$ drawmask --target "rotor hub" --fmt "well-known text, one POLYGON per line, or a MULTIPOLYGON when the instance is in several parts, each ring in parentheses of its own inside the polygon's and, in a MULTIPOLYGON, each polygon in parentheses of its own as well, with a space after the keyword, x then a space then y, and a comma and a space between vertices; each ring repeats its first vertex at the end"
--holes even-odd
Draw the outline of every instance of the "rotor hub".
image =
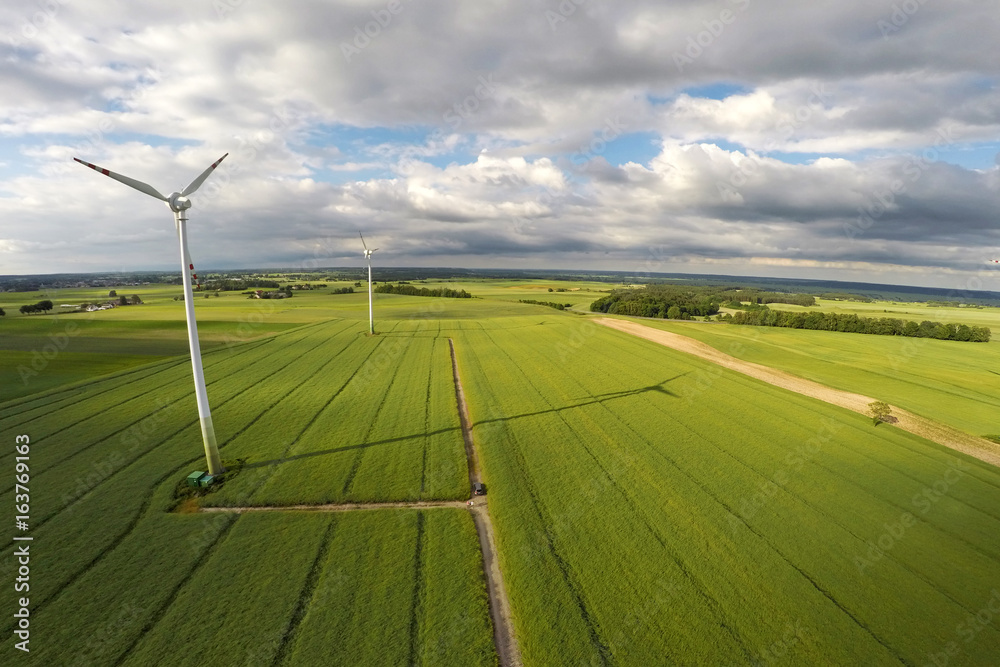
POLYGON ((183 196, 178 192, 174 192, 169 197, 167 202, 171 210, 176 213, 189 209, 192 205, 190 200, 187 197, 183 196))

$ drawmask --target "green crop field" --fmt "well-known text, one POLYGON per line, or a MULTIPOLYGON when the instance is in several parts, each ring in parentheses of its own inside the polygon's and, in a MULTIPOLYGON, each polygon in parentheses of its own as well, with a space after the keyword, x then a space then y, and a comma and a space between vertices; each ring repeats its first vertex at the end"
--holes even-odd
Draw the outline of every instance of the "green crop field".
MULTIPOLYGON (((416 321, 393 323, 393 329, 376 338, 359 337, 355 324, 349 325, 345 333, 332 336, 329 326, 318 327, 314 348, 268 379, 268 385, 275 394, 274 404, 252 406, 259 416, 251 426, 232 437, 225 456, 247 459, 247 466, 236 480, 206 500, 207 505, 253 505, 437 499, 459 499, 468 495, 468 475, 455 402, 447 340, 440 337, 437 323, 416 321)), ((262 360, 261 365, 278 365, 280 360, 262 360)))
POLYGON ((495 661, 475 531, 466 512, 442 508, 428 511, 382 511, 324 514, 172 515, 150 512, 122 542, 35 613, 34 622, 45 638, 30 655, 30 664, 198 665, 207 659, 219 664, 258 665, 362 664, 401 665, 494 665, 495 661))
POLYGON ((763 327, 752 327, 723 324, 644 320, 644 324, 695 338, 737 358, 780 369, 829 386, 871 396, 975 435, 1000 434, 1000 340, 978 343, 763 327))
POLYGON ((989 605, 1000 574, 1000 475, 994 468, 898 430, 872 427, 866 418, 761 383, 701 361, 568 316, 541 326, 535 317, 464 329, 459 351, 497 528, 499 547, 524 658, 527 664, 717 664, 785 661, 790 664, 919 664, 954 643, 961 652, 950 664, 987 664, 1000 652, 1000 633, 994 625, 975 626, 974 641, 965 642, 967 619, 989 605))
MULTIPOLYGON (((995 621, 1000 582, 1000 470, 895 429, 590 322, 586 315, 517 302, 521 299, 569 303, 582 312, 606 284, 463 280, 444 283, 478 297, 458 300, 376 294, 376 337, 367 337, 367 295, 306 292, 282 301, 254 301, 230 293, 197 301, 209 395, 222 457, 243 462, 239 473, 199 501, 204 508, 465 499, 469 476, 456 406, 448 338, 455 344, 519 647, 526 665, 771 664, 916 664, 982 665, 1000 655, 1000 625, 995 621)), ((170 286, 144 286, 143 304, 88 315, 7 315, 0 340, 5 355, 29 354, 73 320, 79 324, 66 347, 0 407, 2 432, 31 435, 32 651, 23 664, 458 665, 496 664, 479 541, 470 513, 457 507, 358 510, 349 512, 196 512, 173 496, 179 480, 204 464, 181 306, 170 286)), ((988 429, 995 385, 982 380, 994 345, 768 329, 751 342, 749 326, 645 322, 704 339, 726 352, 733 339, 746 342, 744 357, 830 384, 880 396, 942 421, 966 420, 965 430, 988 429), (903 354, 891 373, 867 365, 903 354), (915 355, 889 344, 920 345, 915 355)), ((4 577, 15 577, 14 545, 1 549, 4 577)), ((12 480, 0 485, 0 505, 16 504, 12 480)), ((13 471, 11 447, 0 462, 13 471)))
MULTIPOLYGON (((189 654, 170 662, 192 665, 210 655, 222 664, 269 663, 278 656, 286 664, 310 664, 325 639, 356 638, 357 646, 345 646, 341 664, 351 664, 350 655, 368 656, 371 664, 491 664, 495 662, 477 538, 470 517, 461 510, 361 512, 357 516, 192 514, 169 513, 177 480, 204 463, 187 358, 175 358, 0 404, 0 425, 6 433, 27 433, 31 436, 32 546, 46 554, 32 562, 31 601, 34 622, 54 635, 30 657, 33 664, 147 664, 182 634, 189 654), (326 600, 317 611, 311 597, 332 587, 365 601, 368 610, 330 635, 314 616, 337 612, 326 600), (375 640, 390 631, 409 640, 398 646, 375 640), (191 616, 190 608, 210 600, 216 612, 191 616), (357 565, 348 573, 339 568, 353 559, 357 565), (230 609, 253 600, 238 616, 230 609), (367 585, 376 578, 386 584, 377 590, 367 585)), ((468 474, 455 404, 447 340, 438 336, 438 324, 419 320, 393 323, 402 334, 367 338, 356 321, 334 320, 310 324, 282 334, 218 348, 205 354, 205 371, 219 443, 225 459, 246 458, 246 468, 207 503, 319 502, 334 499, 392 500, 461 498, 468 494, 468 474)), ((4 571, 14 573, 13 546, 3 549, 4 571)), ((13 507, 13 479, 0 494, 13 507)), ((0 457, 13 470, 13 448, 0 457)))

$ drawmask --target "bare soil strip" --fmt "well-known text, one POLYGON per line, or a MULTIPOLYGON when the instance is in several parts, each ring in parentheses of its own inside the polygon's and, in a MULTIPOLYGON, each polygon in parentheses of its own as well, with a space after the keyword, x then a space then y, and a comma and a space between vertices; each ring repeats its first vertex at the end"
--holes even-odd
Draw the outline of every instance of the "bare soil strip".
MULTIPOLYGON (((477 530, 483 556, 484 573, 486 577, 490 611, 493 623, 495 647, 502 667, 521 667, 522 661, 514 632, 509 601, 496 555, 494 531, 486 503, 479 500, 472 508, 472 514, 477 530)), ((453 340, 449 338, 457 402, 461 425, 468 461, 470 484, 481 481, 477 454, 474 445, 471 423, 459 373, 453 340)))
MULTIPOLYGON (((868 404, 878 399, 867 396, 836 389, 762 365, 737 359, 695 339, 650 327, 636 322, 610 318, 595 318, 598 323, 707 360, 722 366, 776 386, 863 414, 868 415, 868 404)), ((892 425, 942 445, 969 455, 996 466, 1000 466, 1000 445, 958 430, 950 426, 919 416, 895 406, 891 406, 893 415, 898 419, 892 425)))

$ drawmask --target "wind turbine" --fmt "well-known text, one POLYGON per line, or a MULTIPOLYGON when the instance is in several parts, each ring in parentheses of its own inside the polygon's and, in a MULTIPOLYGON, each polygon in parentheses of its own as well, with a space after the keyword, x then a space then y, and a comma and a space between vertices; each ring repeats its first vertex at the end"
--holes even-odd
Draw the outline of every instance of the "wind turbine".
POLYGON ((371 265, 371 255, 379 248, 368 249, 360 230, 358 235, 360 236, 365 250, 364 253, 368 266, 368 282, 369 304, 370 335, 374 335, 373 314, 372 298, 373 298, 372 288, 371 265))
POLYGON ((173 213, 179 240, 182 265, 182 276, 189 343, 199 417, 209 471, 212 476, 224 472, 218 448, 208 401, 200 351, 194 308, 192 285, 193 265, 188 251, 186 227, 187 210, 192 206, 188 196, 196 191, 228 154, 227 153, 209 167, 180 192, 174 192, 167 198, 150 185, 110 171, 76 158, 74 160, 126 185, 166 203, 173 213))

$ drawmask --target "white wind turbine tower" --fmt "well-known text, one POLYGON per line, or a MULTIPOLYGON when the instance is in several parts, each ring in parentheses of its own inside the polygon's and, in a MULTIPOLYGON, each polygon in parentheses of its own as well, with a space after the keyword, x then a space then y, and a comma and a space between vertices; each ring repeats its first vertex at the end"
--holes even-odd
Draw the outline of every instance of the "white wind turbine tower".
POLYGON ((174 192, 167 198, 148 184, 129 178, 75 158, 74 160, 137 190, 167 203, 174 216, 180 247, 182 266, 182 277, 188 334, 198 411, 208 466, 210 474, 216 475, 224 471, 219 453, 207 396, 195 316, 192 286, 192 277, 193 265, 190 260, 187 243, 186 223, 188 219, 187 210, 192 206, 188 196, 196 191, 226 156, 228 156, 228 152, 209 167, 180 192, 174 192))
POLYGON ((368 266, 368 283, 369 305, 370 335, 374 335, 373 314, 372 297, 373 299, 371 268, 371 255, 379 248, 368 249, 360 230, 359 235, 361 238, 364 249, 364 253, 368 266))

